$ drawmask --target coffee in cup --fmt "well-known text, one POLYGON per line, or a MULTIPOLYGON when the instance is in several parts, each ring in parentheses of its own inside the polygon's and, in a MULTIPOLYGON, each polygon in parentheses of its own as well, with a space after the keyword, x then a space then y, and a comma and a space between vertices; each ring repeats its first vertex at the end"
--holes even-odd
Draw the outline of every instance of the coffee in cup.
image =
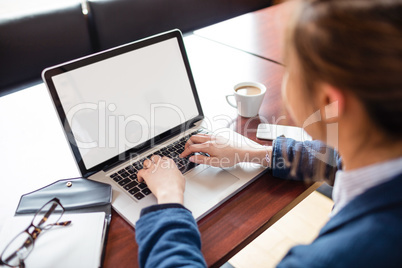
POLYGON ((261 93, 261 89, 257 87, 253 86, 241 86, 243 87, 239 87, 235 90, 238 94, 243 95, 249 95, 249 96, 253 95, 257 95, 261 93))
POLYGON ((264 98, 265 92, 266 92, 266 88, 263 84, 255 82, 243 82, 235 85, 233 89, 234 91, 232 95, 226 95, 227 102, 238 110, 238 114, 244 117, 253 117, 257 115, 260 107, 264 98), (228 98, 235 97, 236 104, 234 103, 228 98))

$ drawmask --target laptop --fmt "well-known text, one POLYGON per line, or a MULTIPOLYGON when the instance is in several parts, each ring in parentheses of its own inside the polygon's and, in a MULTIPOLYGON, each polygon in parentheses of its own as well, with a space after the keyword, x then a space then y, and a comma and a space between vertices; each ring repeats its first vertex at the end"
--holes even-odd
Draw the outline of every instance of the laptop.
MULTIPOLYGON (((155 197, 145 183, 139 183, 136 174, 142 167, 143 161, 154 154, 172 157, 187 181, 184 197, 184 206, 191 210, 197 221, 257 178, 264 169, 259 165, 242 163, 226 169, 190 163, 187 158, 177 157, 183 150, 185 143, 190 136, 199 133, 208 133, 202 109, 186 53, 181 32, 177 29, 45 69, 41 75, 46 84, 80 172, 87 179, 110 184, 113 190, 112 207, 133 226, 139 218, 141 209, 157 203, 155 197)), ((253 142, 229 129, 219 129, 219 133, 237 142, 253 142)))

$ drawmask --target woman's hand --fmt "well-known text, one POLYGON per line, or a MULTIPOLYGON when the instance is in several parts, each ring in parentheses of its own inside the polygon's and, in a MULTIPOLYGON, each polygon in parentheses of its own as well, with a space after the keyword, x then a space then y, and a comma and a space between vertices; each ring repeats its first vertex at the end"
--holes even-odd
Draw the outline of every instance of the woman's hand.
POLYGON ((185 150, 180 155, 180 157, 186 157, 195 153, 204 153, 193 155, 188 159, 192 162, 200 164, 205 164, 217 167, 230 167, 241 162, 251 162, 261 164, 268 167, 268 164, 265 157, 267 153, 271 154, 273 147, 253 146, 244 143, 239 146, 230 140, 220 136, 214 136, 203 134, 198 134, 190 137, 185 146, 185 150))
POLYGON ((148 159, 143 162, 144 168, 139 171, 137 175, 139 183, 145 180, 146 184, 147 182, 148 187, 156 197, 158 201, 158 204, 169 203, 176 203, 183 204, 183 197, 185 186, 185 181, 184 177, 178 169, 176 165, 172 159, 165 157, 161 157, 157 155, 153 155, 150 160, 148 159))

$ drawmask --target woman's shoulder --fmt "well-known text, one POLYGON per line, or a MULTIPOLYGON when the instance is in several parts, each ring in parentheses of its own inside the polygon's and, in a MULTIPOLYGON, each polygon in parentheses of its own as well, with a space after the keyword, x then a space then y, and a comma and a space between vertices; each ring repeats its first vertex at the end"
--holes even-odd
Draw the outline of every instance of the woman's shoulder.
POLYGON ((368 191, 354 200, 331 219, 328 222, 322 229, 317 238, 309 245, 304 245, 293 247, 279 265, 279 267, 289 267, 294 264, 298 267, 398 267, 402 261, 402 256, 399 251, 402 247, 402 220, 402 196, 399 192, 402 186, 402 173, 391 180, 368 191))

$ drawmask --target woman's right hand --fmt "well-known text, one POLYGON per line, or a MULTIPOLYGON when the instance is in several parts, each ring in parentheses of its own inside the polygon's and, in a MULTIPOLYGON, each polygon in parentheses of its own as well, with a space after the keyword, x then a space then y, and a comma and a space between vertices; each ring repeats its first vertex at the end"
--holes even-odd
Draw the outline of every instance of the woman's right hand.
POLYGON ((158 201, 158 204, 169 203, 178 203, 183 204, 184 200, 183 196, 185 188, 185 178, 178 169, 176 165, 173 160, 167 157, 161 157, 157 155, 153 155, 150 159, 145 160, 143 164, 144 168, 139 171, 137 175, 139 183, 145 181, 149 188, 156 197, 158 201))
POLYGON ((240 146, 236 145, 233 141, 220 136, 215 136, 204 134, 197 134, 190 137, 185 146, 185 150, 180 155, 180 157, 186 157, 190 155, 189 161, 199 164, 205 164, 217 167, 222 167, 222 168, 234 166, 236 164, 242 162, 250 162, 262 164, 262 165, 267 164, 265 158, 267 151, 272 152, 272 147, 267 147, 267 149, 262 146, 252 146, 247 144, 243 144, 240 146), (203 153, 201 154, 194 154, 196 153, 203 153))

